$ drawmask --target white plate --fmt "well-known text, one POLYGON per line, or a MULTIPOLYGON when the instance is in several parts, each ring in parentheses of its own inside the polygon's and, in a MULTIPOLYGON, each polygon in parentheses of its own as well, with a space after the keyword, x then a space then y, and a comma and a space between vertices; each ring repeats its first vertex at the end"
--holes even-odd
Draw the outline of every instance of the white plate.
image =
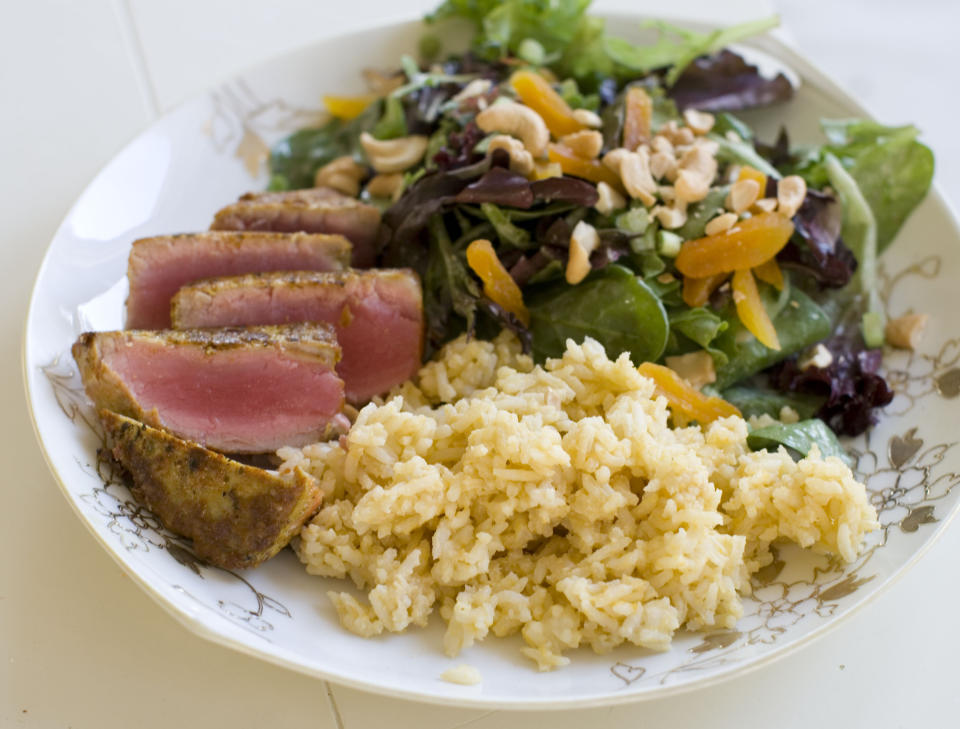
MULTIPOLYGON (((120 328, 127 256, 132 240, 145 235, 206 229, 215 210, 244 192, 264 188, 267 176, 260 165, 270 142, 315 120, 321 94, 361 90, 361 66, 394 67, 402 53, 415 48, 421 25, 413 22, 356 33, 310 47, 257 66, 159 120, 121 151, 88 186, 55 235, 39 274, 27 319, 24 366, 28 394, 41 446, 69 502, 96 538, 138 584, 189 629, 206 638, 289 668, 368 690, 427 701, 492 708, 552 708, 619 703, 689 689, 757 667, 822 634, 871 599, 916 561, 956 512, 960 495, 960 450, 953 425, 960 394, 960 342, 943 308, 957 296, 950 283, 960 279, 960 229, 948 208, 935 190, 914 214, 884 258, 885 301, 893 316, 912 308, 934 314, 920 353, 893 353, 887 360, 889 377, 898 394, 877 428, 852 444, 883 525, 861 558, 849 567, 800 553, 782 554, 788 565, 748 599, 737 631, 678 635, 670 651, 661 655, 626 646, 600 657, 584 649, 573 652, 571 666, 543 674, 519 654, 519 640, 489 639, 452 661, 442 654, 439 618, 428 629, 367 641, 342 630, 325 594, 335 582, 308 576, 288 551, 257 570, 240 573, 211 568, 194 561, 188 543, 162 530, 120 484, 102 481, 95 460, 99 439, 68 348, 82 330, 120 328), (459 661, 478 666, 484 678, 481 686, 461 687, 440 681, 439 674, 459 661)), ((784 61, 803 78, 803 85, 790 105, 748 116, 763 137, 772 138, 781 121, 787 120, 793 141, 817 140, 819 117, 865 115, 864 110, 794 52, 768 37, 756 46, 784 61)), ((613 16, 612 22, 623 33, 635 27, 634 18, 613 16)))

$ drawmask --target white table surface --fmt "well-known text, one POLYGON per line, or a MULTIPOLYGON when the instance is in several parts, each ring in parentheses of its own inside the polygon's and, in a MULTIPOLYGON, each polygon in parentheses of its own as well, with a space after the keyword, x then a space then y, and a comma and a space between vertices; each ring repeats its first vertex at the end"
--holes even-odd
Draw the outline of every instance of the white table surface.
MULTIPOLYGON (((273 0, 255 5, 231 0, 43 0, 16 3, 4 0, 0 37, 0 136, 6 147, 0 172, 0 267, 9 274, 0 288, 3 336, 0 443, 6 468, 0 507, 0 727, 120 728, 125 727, 314 727, 321 729, 388 727, 507 729, 514 727, 738 727, 950 727, 960 725, 960 693, 956 657, 960 647, 959 524, 954 524, 913 570, 835 632, 764 669, 708 689, 624 707, 552 713, 489 712, 422 705, 338 687, 245 657, 195 637, 170 618, 128 579, 87 532, 55 485, 36 443, 23 395, 20 348, 28 295, 44 250, 62 216, 91 177, 120 147, 159 114, 239 68, 295 46, 378 19, 407 17, 434 4, 426 1, 349 0, 273 0)), ((729 22, 779 10, 787 38, 888 123, 917 122, 937 154, 939 184, 951 200, 960 202, 960 150, 955 73, 960 64, 956 30, 960 25, 960 3, 944 0, 826 2, 822 0, 675 0, 669 4, 596 0, 597 9, 624 7, 729 22)))

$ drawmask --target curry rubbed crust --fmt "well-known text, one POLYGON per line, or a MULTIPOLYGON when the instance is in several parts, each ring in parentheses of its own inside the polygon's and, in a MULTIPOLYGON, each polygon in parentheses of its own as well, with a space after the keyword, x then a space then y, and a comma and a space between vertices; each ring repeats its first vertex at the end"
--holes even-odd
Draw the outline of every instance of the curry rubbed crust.
POLYGON ((315 479, 297 468, 290 477, 237 462, 199 445, 108 410, 101 410, 98 415, 105 428, 109 451, 132 478, 131 491, 135 498, 156 514, 163 524, 173 532, 192 539, 197 556, 214 565, 229 569, 254 567, 278 553, 319 506, 323 496, 315 479))

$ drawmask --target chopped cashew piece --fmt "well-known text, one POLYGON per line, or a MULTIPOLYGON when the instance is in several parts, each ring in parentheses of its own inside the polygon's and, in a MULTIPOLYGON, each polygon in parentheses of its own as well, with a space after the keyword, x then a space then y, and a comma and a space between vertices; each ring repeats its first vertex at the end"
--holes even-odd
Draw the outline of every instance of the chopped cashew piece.
POLYGON ((798 361, 798 369, 805 370, 814 367, 824 369, 830 366, 833 361, 833 356, 829 350, 822 343, 818 343, 802 355, 798 361))
POLYGON ((479 78, 471 81, 457 94, 452 99, 453 102, 459 103, 468 99, 486 94, 492 88, 492 81, 488 79, 479 78))
POLYGON ((624 196, 605 182, 601 181, 597 185, 598 200, 594 207, 599 212, 604 215, 609 215, 615 211, 623 209, 627 207, 627 202, 624 196))
POLYGON ((602 127, 603 123, 601 117, 593 111, 586 109, 577 109, 573 111, 573 117, 576 121, 585 126, 592 129, 598 129, 602 127))
POLYGON ((919 344, 929 320, 929 314, 907 314, 888 321, 884 332, 886 340, 892 346, 905 349, 915 350, 919 344))
POLYGON ((679 127, 675 120, 670 120, 661 127, 660 134, 670 141, 675 147, 689 145, 694 142, 694 135, 692 130, 686 127, 679 127))
POLYGON ((716 175, 718 166, 711 148, 705 145, 697 145, 689 148, 681 157, 679 163, 679 169, 674 186, 676 194, 676 199, 687 203, 700 201, 706 196, 716 175))
POLYGON ((686 210, 675 207, 655 206, 652 211, 652 215, 657 218, 663 228, 670 230, 683 226, 687 219, 686 210))
POLYGON ((759 184, 755 179, 744 179, 736 182, 732 185, 726 199, 725 205, 727 209, 739 215, 749 209, 756 201, 760 193, 759 184))
POLYGON ((761 213, 769 213, 775 211, 777 208, 777 200, 773 198, 764 198, 756 201, 752 206, 752 210, 761 213))
POLYGON ((714 125, 715 119, 712 114, 691 109, 686 109, 683 113, 683 117, 686 124, 693 132, 694 134, 703 135, 709 132, 714 125))
POLYGON ((592 159, 598 156, 603 146, 603 137, 600 132, 593 130, 583 130, 563 136, 560 140, 561 143, 569 148, 578 156, 587 159, 592 159))
POLYGON ((379 174, 373 177, 366 186, 366 190, 371 196, 385 198, 389 198, 395 201, 399 198, 403 190, 403 173, 379 174))
POLYGON ((673 145, 669 139, 661 134, 654 136, 650 143, 651 150, 655 152, 664 153, 675 157, 675 150, 673 145))
POLYGON ((533 155, 529 152, 521 141, 507 135, 495 135, 489 141, 487 149, 488 154, 492 154, 496 149, 503 149, 509 154, 510 160, 509 169, 526 177, 534 171, 534 162, 533 155))
POLYGON ((542 117, 531 108, 513 101, 502 101, 491 106, 477 114, 475 121, 481 130, 487 133, 501 132, 520 139, 528 151, 535 157, 542 156, 550 140, 550 133, 542 117))
POLYGON ((729 230, 739 219, 737 214, 732 212, 726 212, 715 217, 708 222, 705 227, 705 234, 709 236, 718 234, 729 230))
POLYGON ((672 151, 666 152, 656 151, 651 155, 650 164, 651 173, 655 179, 661 179, 665 178, 669 181, 674 182, 677 176, 678 165, 672 151))
POLYGON ((712 356, 704 350, 700 350, 683 355, 666 357, 665 362, 667 366, 690 384, 694 388, 699 389, 705 385, 716 382, 716 373, 712 356))
POLYGON ((591 270, 590 255, 600 243, 599 234, 593 226, 581 220, 573 229, 570 242, 566 275, 566 281, 572 285, 580 283, 591 270))
POLYGON ((650 170, 649 148, 642 146, 635 152, 631 152, 623 148, 619 148, 608 153, 603 159, 603 163, 619 175, 624 186, 631 198, 639 199, 647 206, 655 205, 657 186, 650 170))
POLYGON ((788 218, 792 218, 797 212, 801 206, 806 195, 807 189, 805 180, 801 177, 797 175, 790 175, 780 180, 777 187, 777 194, 778 212, 788 218))
POLYGON ((378 173, 387 173, 402 172, 417 164, 424 157, 429 139, 422 135, 415 135, 387 140, 378 140, 367 132, 363 132, 360 137, 360 141, 371 165, 378 173))
POLYGON ((315 187, 328 187, 353 197, 358 195, 360 188, 360 182, 367 174, 366 168, 354 160, 352 156, 346 155, 337 158, 318 169, 315 175, 314 183, 315 187))
POLYGON ((703 176, 694 171, 681 169, 678 173, 674 185, 676 199, 688 203, 697 202, 705 198, 709 191, 710 187, 710 182, 703 176))

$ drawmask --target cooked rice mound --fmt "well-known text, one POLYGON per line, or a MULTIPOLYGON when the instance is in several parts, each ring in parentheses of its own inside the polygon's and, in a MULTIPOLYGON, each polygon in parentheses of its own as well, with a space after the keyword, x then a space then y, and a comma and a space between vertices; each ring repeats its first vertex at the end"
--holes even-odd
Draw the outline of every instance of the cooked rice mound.
POLYGON ((451 657, 490 634, 505 636, 519 631, 526 644, 522 651, 544 671, 568 663, 562 652, 586 644, 603 653, 624 642, 663 651, 681 625, 693 630, 731 629, 742 614, 741 595, 750 593, 749 575, 771 561, 770 544, 781 537, 849 561, 855 558, 865 534, 878 526, 864 488, 840 460, 813 453, 796 463, 786 452, 750 452, 746 445, 747 425, 739 416, 718 420, 706 427, 670 428, 667 403, 624 354, 612 362, 597 342, 568 343, 564 357, 536 367, 506 332, 492 342, 458 339, 383 402, 366 405, 342 441, 281 450, 285 470, 299 464, 319 479, 326 494, 323 509, 304 527, 294 548, 310 574, 351 579, 367 599, 345 592, 329 592, 344 627, 364 637, 426 624, 436 605, 447 624, 443 647, 451 657))

